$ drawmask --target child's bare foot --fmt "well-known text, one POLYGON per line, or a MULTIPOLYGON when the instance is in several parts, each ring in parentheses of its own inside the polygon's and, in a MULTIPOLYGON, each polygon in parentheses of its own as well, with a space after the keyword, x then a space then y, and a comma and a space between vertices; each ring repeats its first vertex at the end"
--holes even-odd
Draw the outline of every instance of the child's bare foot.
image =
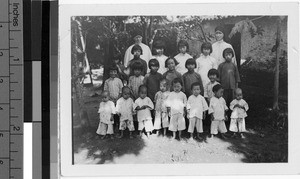
POLYGON ((220 135, 221 139, 222 139, 226 140, 227 138, 222 132, 220 135))
POLYGON ((245 139, 245 136, 241 133, 240 135, 242 139, 245 139))
POLYGON ((163 130, 163 135, 166 136, 166 133, 167 131, 165 127, 163 130))
POLYGON ((203 140, 203 139, 198 132, 197 137, 199 140, 203 140))
POLYGON ((105 139, 106 135, 103 135, 101 138, 102 140, 105 139))

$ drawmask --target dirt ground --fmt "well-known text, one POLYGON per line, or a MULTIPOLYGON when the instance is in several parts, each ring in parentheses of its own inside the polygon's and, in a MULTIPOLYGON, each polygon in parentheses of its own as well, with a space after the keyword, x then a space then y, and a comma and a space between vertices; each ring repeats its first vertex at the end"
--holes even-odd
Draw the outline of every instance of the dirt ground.
POLYGON ((116 138, 112 139, 107 138, 103 140, 97 138, 96 130, 99 122, 97 112, 100 98, 96 93, 100 93, 99 88, 99 81, 96 86, 86 88, 84 95, 85 108, 89 119, 89 128, 86 124, 86 118, 79 118, 77 111, 78 107, 75 101, 73 101, 73 138, 74 164, 137 164, 190 163, 237 163, 280 162, 287 162, 288 158, 288 135, 286 131, 282 130, 277 130, 268 125, 262 124, 263 119, 269 116, 262 116, 266 103, 259 103, 257 101, 262 100, 260 96, 253 96, 250 91, 245 93, 245 96, 251 96, 252 102, 249 97, 248 102, 251 110, 246 119, 246 126, 248 131, 245 135, 246 139, 236 138, 231 138, 229 132, 226 140, 216 137, 212 139, 208 138, 209 132, 209 121, 205 121, 203 137, 204 136, 203 140, 189 140, 187 132, 184 133, 184 137, 181 141, 171 139, 171 132, 166 137, 156 134, 152 134, 148 139, 144 134, 141 139, 134 134, 133 140, 128 137, 128 131, 125 131, 125 137, 121 139, 116 138), (250 103, 257 103, 256 106, 250 103))

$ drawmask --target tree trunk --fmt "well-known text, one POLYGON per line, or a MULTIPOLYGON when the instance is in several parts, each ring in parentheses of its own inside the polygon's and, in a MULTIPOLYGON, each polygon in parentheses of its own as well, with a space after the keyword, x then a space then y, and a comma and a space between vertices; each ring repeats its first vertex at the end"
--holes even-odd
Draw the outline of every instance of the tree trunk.
POLYGON ((279 16, 277 23, 277 30, 276 43, 277 47, 276 52, 276 64, 275 69, 274 86, 274 93, 273 104, 273 108, 274 110, 278 110, 279 108, 278 102, 279 90, 279 70, 280 52, 280 48, 281 30, 281 19, 279 16))

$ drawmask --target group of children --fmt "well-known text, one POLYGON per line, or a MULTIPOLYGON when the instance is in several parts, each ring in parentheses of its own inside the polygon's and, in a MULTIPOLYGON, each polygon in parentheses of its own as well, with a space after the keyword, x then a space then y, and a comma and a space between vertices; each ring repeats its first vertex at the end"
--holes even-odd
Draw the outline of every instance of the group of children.
POLYGON ((99 125, 96 133, 100 135, 104 138, 108 133, 113 139, 114 129, 115 125, 120 131, 118 137, 122 138, 124 135, 124 130, 129 129, 130 139, 135 128, 134 122, 138 122, 138 130, 141 137, 144 130, 147 136, 154 131, 161 132, 165 136, 168 130, 173 132, 173 138, 175 138, 177 130, 179 139, 182 137, 182 133, 186 128, 192 140, 194 137, 194 131, 197 130, 197 138, 201 139, 201 133, 203 133, 203 120, 207 118, 211 118, 211 123, 210 132, 212 137, 220 132, 221 137, 225 138, 224 133, 228 132, 225 123, 227 119, 228 104, 232 112, 229 130, 233 132, 234 137, 238 132, 243 139, 244 135, 242 133, 246 131, 245 124, 246 111, 250 108, 243 98, 242 91, 238 86, 240 80, 238 71, 236 65, 231 62, 235 52, 229 47, 223 51, 224 62, 218 66, 210 55, 212 51, 212 47, 210 43, 203 43, 201 49, 202 55, 196 60, 187 54, 188 48, 188 42, 181 40, 178 44, 178 49, 180 53, 174 57, 163 58, 163 46, 156 47, 158 53, 148 63, 149 72, 147 74, 147 63, 140 56, 143 50, 137 45, 133 46, 131 53, 135 56, 129 63, 128 69, 121 69, 119 60, 115 61, 115 65, 111 66, 109 70, 110 78, 105 81, 101 101, 98 112, 100 117, 99 125), (157 71, 164 71, 163 75, 157 71))

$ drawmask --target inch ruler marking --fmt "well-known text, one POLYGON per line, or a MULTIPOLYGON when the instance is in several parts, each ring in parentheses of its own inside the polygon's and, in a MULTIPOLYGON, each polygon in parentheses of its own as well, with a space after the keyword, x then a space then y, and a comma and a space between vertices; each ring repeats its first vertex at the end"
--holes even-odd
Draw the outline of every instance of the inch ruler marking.
POLYGON ((0 5, 0 178, 7 179, 5 178, 23 179, 23 117, 23 51, 23 4, 22 0, 1 0, 0 5))

